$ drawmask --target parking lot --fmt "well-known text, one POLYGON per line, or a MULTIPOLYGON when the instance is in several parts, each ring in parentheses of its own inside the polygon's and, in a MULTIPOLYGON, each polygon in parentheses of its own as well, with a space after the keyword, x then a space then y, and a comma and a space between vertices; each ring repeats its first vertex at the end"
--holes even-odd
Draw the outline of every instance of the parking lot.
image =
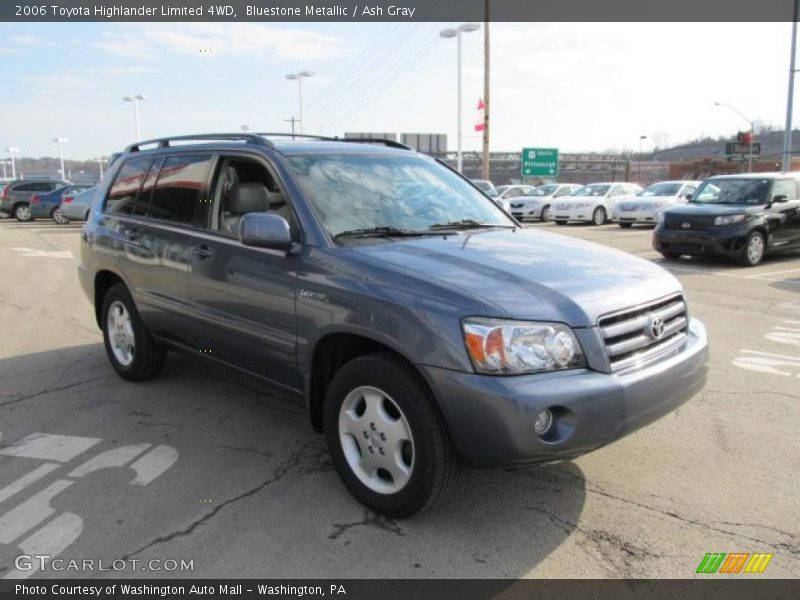
POLYGON ((194 571, 170 571, 169 576, 325 578, 359 577, 691 577, 707 552, 762 552, 775 554, 762 577, 800 577, 800 485, 800 449, 800 255, 773 257, 751 270, 712 258, 666 262, 650 248, 651 229, 537 223, 529 226, 606 244, 662 264, 683 281, 691 312, 707 324, 712 346, 711 376, 704 392, 674 413, 615 444, 570 462, 499 471, 466 471, 451 496, 428 513, 396 522, 371 514, 347 494, 329 461, 323 438, 311 430, 304 412, 258 381, 196 359, 172 354, 163 377, 140 385, 120 379, 108 363, 90 304, 79 287, 76 274, 80 225, 58 226, 47 220, 28 223, 0 220, 0 320, 3 324, 0 348, 0 577, 18 577, 13 558, 25 552, 110 563, 117 558, 142 561, 116 573, 98 570, 34 573, 34 577, 160 576, 142 565, 152 559, 193 561, 194 571))

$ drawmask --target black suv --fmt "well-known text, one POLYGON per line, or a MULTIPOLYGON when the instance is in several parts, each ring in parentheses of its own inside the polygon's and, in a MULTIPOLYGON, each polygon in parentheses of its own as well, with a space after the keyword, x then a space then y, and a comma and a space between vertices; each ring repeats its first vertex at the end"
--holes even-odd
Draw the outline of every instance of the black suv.
POLYGON ((800 249, 800 173, 755 173, 753 174, 716 176, 706 179, 684 205, 671 206, 660 213, 653 239, 653 247, 668 259, 676 259, 682 256, 717 255, 729 257, 746 266, 756 266, 767 253, 800 249))
POLYGON ((220 134, 140 143, 128 148, 111 166, 82 232, 80 280, 94 307, 109 359, 120 376, 135 381, 155 376, 165 364, 167 347, 222 362, 268 380, 307 406, 314 428, 324 433, 335 466, 350 492, 372 509, 398 518, 430 505, 453 482, 460 462, 487 467, 569 458, 597 449, 663 416, 696 394, 705 384, 708 347, 704 326, 690 314, 678 280, 653 262, 553 233, 524 229, 468 180, 441 162, 395 142, 316 139, 286 140, 270 134, 220 134))

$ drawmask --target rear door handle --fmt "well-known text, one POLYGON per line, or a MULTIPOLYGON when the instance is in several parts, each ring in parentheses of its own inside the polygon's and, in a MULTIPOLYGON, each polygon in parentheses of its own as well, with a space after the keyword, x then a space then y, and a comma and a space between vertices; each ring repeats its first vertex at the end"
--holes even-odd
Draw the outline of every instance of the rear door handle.
POLYGON ((192 253, 201 260, 211 257, 213 253, 211 249, 205 244, 201 244, 200 246, 192 248, 192 253))

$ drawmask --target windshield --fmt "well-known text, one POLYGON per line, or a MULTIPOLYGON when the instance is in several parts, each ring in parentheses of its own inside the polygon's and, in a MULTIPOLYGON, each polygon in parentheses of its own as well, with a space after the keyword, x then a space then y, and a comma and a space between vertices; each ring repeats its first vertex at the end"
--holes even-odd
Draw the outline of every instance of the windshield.
POLYGON ((766 203, 770 180, 766 179, 744 178, 733 178, 729 179, 714 179, 703 182, 693 196, 691 202, 701 204, 751 205, 757 205, 766 203))
POLYGON ((656 183, 649 186, 637 194, 639 196, 676 196, 683 185, 680 183, 656 183))
POLYGON ((475 185, 485 192, 487 192, 493 189, 493 185, 489 181, 483 180, 471 180, 475 185))
POLYGON ((330 235, 334 237, 344 232, 380 228, 392 228, 405 231, 428 231, 432 226, 466 222, 507 227, 515 225, 508 216, 491 201, 456 174, 429 159, 417 156, 343 154, 339 155, 313 155, 292 157, 288 160, 291 169, 330 235))
POLYGON ((500 185, 502 186, 497 186, 495 189, 498 195, 501 195, 506 191, 512 187, 509 185, 500 185))
POLYGON ((535 192, 531 195, 538 196, 549 196, 556 192, 559 186, 558 184, 547 184, 549 185, 544 185, 536 188, 535 192))
POLYGON ((595 184, 591 184, 593 185, 588 185, 581 188, 572 194, 574 196, 604 196, 608 191, 610 187, 609 185, 595 184))

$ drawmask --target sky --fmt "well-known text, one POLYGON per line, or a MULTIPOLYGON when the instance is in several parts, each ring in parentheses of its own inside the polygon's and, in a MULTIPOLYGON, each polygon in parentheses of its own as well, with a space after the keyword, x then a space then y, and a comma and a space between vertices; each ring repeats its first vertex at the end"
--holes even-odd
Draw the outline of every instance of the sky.
MULTIPOLYGON (((141 138, 204 132, 239 131, 244 123, 253 131, 289 131, 288 118, 299 115, 297 82, 285 78, 287 73, 308 69, 315 75, 303 80, 304 132, 334 135, 349 131, 447 133, 449 149, 455 150, 457 102, 456 41, 438 36, 448 23, 32 23, 0 25, 0 158, 7 146, 19 147, 21 156, 57 156, 55 137, 66 137, 65 156, 72 159, 87 159, 116 152, 135 139, 134 110, 121 96, 142 93, 148 98, 140 104, 141 138)), ((732 104, 749 119, 782 126, 785 116, 791 23, 492 23, 491 28, 491 150, 516 151, 525 146, 556 147, 562 152, 637 150, 641 134, 647 136, 642 149, 675 144, 705 135, 733 135, 748 124, 730 108, 715 106, 715 101, 732 104)), ((463 35, 463 80, 464 150, 480 149, 480 139, 474 131, 477 101, 483 94, 483 29, 463 35)))

